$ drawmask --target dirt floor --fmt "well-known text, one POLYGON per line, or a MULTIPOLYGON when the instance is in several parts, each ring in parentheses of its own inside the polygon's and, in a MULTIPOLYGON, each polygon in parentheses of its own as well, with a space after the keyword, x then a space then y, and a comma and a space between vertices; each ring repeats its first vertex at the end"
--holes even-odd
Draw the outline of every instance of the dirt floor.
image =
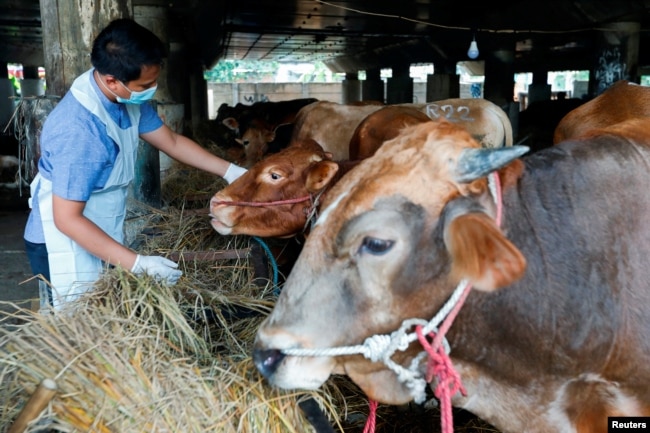
MULTIPOLYGON (((32 275, 25 251, 23 240, 23 231, 29 212, 26 197, 20 197, 18 190, 0 190, 0 311, 15 311, 14 307, 8 303, 14 303, 22 308, 38 308, 38 283, 34 280, 28 281, 32 275)), ((27 194, 23 190, 23 195, 27 194)))

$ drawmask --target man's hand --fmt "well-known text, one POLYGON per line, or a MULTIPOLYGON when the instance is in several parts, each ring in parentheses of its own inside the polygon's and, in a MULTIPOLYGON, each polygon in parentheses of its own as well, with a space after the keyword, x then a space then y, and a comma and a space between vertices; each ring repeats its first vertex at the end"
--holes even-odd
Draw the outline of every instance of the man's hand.
POLYGON ((145 273, 162 280, 172 285, 176 284, 178 280, 182 275, 182 271, 177 269, 178 264, 166 258, 159 256, 149 256, 137 255, 136 260, 131 271, 136 274, 140 274, 145 273))

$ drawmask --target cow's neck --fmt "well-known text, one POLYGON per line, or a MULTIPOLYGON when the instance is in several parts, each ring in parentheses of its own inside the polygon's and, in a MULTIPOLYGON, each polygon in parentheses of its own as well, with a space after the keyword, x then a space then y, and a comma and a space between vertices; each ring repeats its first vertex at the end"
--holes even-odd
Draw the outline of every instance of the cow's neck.
POLYGON ((302 234, 306 237, 315 223, 318 217, 318 213, 320 209, 320 204, 331 189, 344 175, 358 165, 362 160, 342 160, 337 162, 339 168, 328 184, 321 190, 311 194, 312 198, 312 206, 307 211, 307 217, 302 234))

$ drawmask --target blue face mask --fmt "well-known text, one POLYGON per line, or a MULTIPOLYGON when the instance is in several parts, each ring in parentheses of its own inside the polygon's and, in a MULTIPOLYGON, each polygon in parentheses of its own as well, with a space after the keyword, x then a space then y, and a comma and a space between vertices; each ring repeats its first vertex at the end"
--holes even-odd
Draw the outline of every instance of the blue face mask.
POLYGON ((120 81, 120 83, 123 87, 130 92, 130 98, 126 99, 119 96, 115 95, 118 102, 122 103, 131 104, 138 104, 138 105, 151 100, 153 97, 157 89, 157 85, 142 91, 134 91, 130 89, 120 81))

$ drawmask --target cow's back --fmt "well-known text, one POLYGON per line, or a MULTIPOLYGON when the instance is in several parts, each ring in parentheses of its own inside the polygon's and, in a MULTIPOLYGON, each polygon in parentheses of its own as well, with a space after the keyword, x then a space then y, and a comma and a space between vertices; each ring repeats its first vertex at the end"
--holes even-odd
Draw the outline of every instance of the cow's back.
POLYGON ((492 148, 513 145, 513 134, 512 125, 508 116, 502 108, 489 100, 477 98, 451 98, 447 99, 419 104, 402 104, 416 107, 427 113, 432 120, 444 119, 461 126, 465 129, 484 147, 492 148))
MULTIPOLYGON (((650 383, 650 368, 639 369, 639 365, 647 363, 650 344, 645 331, 650 328, 650 313, 636 306, 650 304, 650 267, 646 265, 650 252, 650 225, 646 222, 650 211, 650 197, 643 186, 650 184, 650 137, 647 133, 642 141, 638 131, 629 137, 616 133, 599 135, 583 140, 570 140, 523 158, 525 168, 515 187, 505 187, 503 195, 504 231, 527 259, 527 271, 523 278, 493 298, 493 302, 502 304, 503 311, 514 308, 516 304, 537 306, 518 319, 514 315, 512 325, 517 328, 516 320, 527 322, 527 332, 553 335, 553 348, 547 348, 558 357, 554 367, 568 376, 580 372, 570 370, 578 366, 612 382, 635 375, 640 383, 650 383)), ((493 306, 475 304, 464 312, 470 315, 472 324, 488 333, 488 328, 481 328, 482 311, 492 311, 493 306)), ((630 129, 643 128, 642 121, 627 122, 630 129)), ((508 331, 499 339, 515 338, 519 331, 508 331)), ((646 403, 650 404, 650 391, 645 391, 646 403)), ((503 346, 496 345, 496 350, 503 351, 503 346)))
POLYGON ((320 144, 326 152, 330 152, 335 160, 347 160, 349 156, 349 143, 356 127, 367 115, 382 108, 382 105, 349 105, 336 103, 328 101, 320 101, 309 105, 300 110, 296 118, 291 144, 311 139, 320 144))
POLYGON ((640 118, 650 119, 650 88, 626 81, 621 79, 600 95, 568 113, 561 119, 554 132, 553 142, 557 144, 562 141, 571 138, 583 136, 592 129, 606 127, 629 119, 640 118))
POLYGON ((358 160, 367 158, 373 155, 375 152, 384 142, 394 138, 407 126, 431 120, 423 110, 416 107, 404 105, 388 105, 366 116, 356 128, 350 141, 349 146, 349 157, 353 160, 358 160))

